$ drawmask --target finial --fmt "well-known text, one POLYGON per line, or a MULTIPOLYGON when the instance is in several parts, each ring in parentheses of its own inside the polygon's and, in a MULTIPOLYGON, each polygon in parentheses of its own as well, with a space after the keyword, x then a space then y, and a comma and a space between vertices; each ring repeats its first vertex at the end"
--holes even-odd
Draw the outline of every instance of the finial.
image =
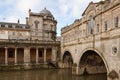
POLYGON ((29 9, 29 12, 31 12, 31 9, 29 9))
POLYGON ((46 6, 44 9, 46 10, 46 6))

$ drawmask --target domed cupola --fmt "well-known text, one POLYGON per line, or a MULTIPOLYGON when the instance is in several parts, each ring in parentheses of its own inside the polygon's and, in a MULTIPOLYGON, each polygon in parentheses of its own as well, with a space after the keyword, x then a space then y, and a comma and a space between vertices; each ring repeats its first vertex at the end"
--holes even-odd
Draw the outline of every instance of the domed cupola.
POLYGON ((40 10, 40 15, 41 15, 45 16, 43 15, 48 16, 54 17, 53 16, 50 11, 45 8, 41 11, 40 10))

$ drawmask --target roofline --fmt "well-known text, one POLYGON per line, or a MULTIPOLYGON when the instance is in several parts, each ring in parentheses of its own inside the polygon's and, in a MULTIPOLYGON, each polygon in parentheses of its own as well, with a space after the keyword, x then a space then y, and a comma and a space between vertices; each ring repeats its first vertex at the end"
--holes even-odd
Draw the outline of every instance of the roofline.
POLYGON ((87 7, 82 14, 82 16, 83 16, 88 8, 91 4, 99 4, 99 2, 96 2, 96 3, 92 1, 91 1, 87 7))
POLYGON ((22 24, 18 23, 6 22, 0 22, 1 25, 2 23, 5 24, 10 24, 19 25, 17 24, 21 25, 25 25, 26 26, 28 24, 22 24))
MULTIPOLYGON (((39 16, 41 17, 47 14, 42 13, 38 13, 30 12, 29 15, 32 16, 39 16)), ((51 13, 50 15, 48 15, 46 16, 54 17, 51 13)))

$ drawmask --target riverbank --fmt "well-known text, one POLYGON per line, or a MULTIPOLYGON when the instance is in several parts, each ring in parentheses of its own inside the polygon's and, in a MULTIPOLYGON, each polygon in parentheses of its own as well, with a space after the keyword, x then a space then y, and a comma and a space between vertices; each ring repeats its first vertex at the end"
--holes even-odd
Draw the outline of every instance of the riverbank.
POLYGON ((0 67, 0 71, 8 71, 13 70, 11 71, 16 70, 28 70, 41 69, 47 69, 51 68, 51 69, 55 67, 50 66, 47 64, 34 64, 36 65, 32 64, 33 65, 28 64, 30 65, 1 65, 0 67))

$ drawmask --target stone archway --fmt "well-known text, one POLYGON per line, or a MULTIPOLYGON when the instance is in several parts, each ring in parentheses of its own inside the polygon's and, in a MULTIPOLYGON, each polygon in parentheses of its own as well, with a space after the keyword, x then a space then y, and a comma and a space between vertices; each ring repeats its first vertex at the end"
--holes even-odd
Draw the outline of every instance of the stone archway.
POLYGON ((71 68, 73 63, 73 59, 70 52, 68 51, 66 51, 63 56, 63 60, 62 60, 65 68, 71 68))
POLYGON ((92 50, 87 50, 87 51, 82 54, 84 55, 82 55, 80 60, 79 63, 79 74, 94 74, 107 73, 107 69, 105 65, 104 61, 101 57, 96 51, 92 50))

